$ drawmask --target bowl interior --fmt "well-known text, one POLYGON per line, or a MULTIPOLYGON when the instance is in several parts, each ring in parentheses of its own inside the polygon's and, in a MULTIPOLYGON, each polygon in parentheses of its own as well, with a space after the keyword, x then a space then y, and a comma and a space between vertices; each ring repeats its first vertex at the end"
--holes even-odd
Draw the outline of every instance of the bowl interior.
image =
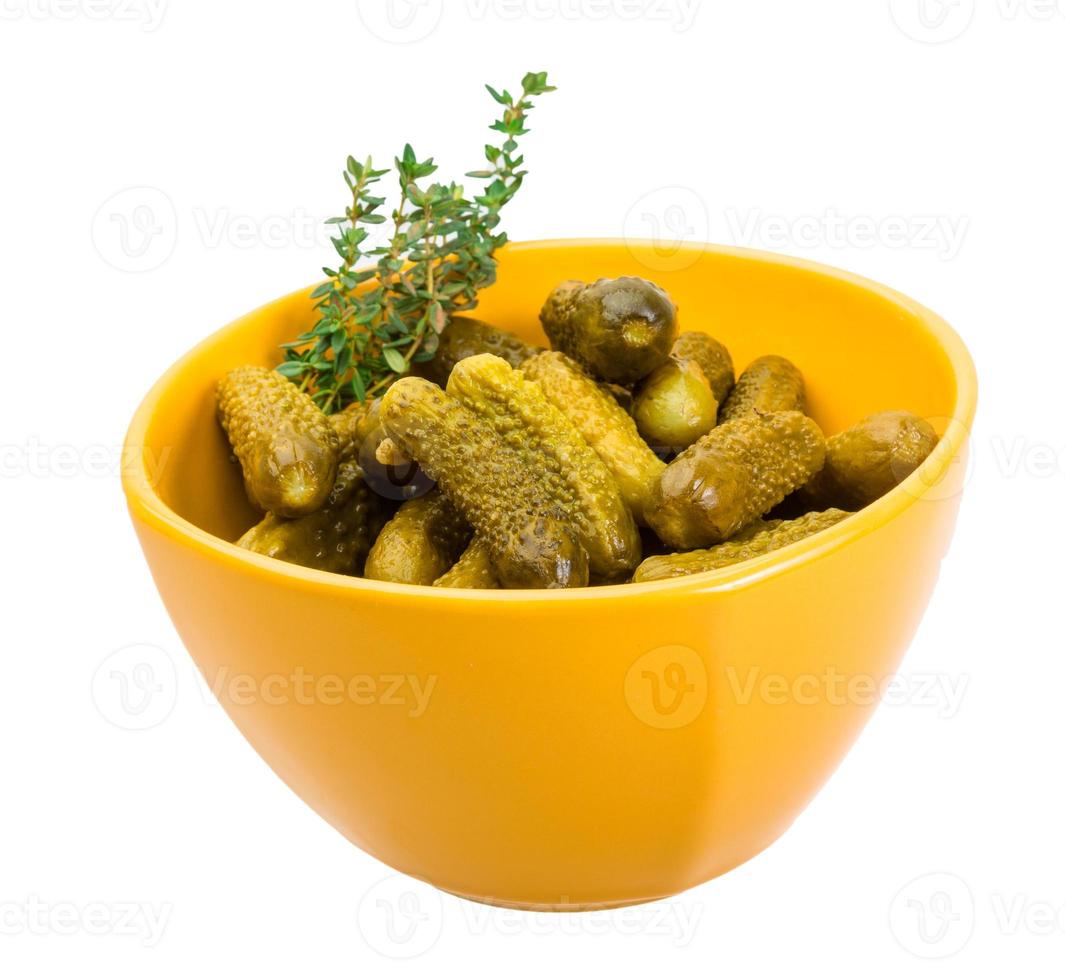
MULTIPOLYGON (((931 313, 901 295, 848 274, 807 263, 744 250, 698 246, 665 255, 650 242, 518 242, 501 252, 498 282, 484 293, 475 315, 535 342, 545 342, 537 316, 544 297, 559 281, 630 275, 652 279, 668 291, 678 306, 681 329, 707 331, 729 346, 738 372, 752 359, 767 352, 785 355, 801 367, 807 380, 810 413, 830 435, 874 411, 905 408, 928 418, 941 434, 949 424, 969 426, 974 395, 968 357, 955 335, 931 313)), ((141 452, 148 480, 164 504, 199 528, 231 542, 258 519, 243 491, 239 472, 215 418, 213 391, 217 380, 233 366, 249 363, 274 366, 279 358, 278 345, 307 328, 315 318, 307 289, 275 301, 223 328, 183 358, 153 390, 143 421, 141 452)))

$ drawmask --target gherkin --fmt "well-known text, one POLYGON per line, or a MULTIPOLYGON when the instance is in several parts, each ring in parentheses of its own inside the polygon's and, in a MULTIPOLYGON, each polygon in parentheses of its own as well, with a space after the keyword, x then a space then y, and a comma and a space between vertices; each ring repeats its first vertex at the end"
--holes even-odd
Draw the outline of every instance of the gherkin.
POLYGON ((715 398, 719 405, 723 403, 733 388, 735 381, 733 362, 728 349, 719 341, 707 334, 697 331, 687 331, 679 334, 670 352, 674 358, 681 361, 691 360, 698 364, 707 378, 715 398))
POLYGON ((828 438, 825 466, 802 491, 803 498, 817 505, 826 506, 831 505, 858 509, 874 501, 902 482, 927 458, 937 444, 937 434, 925 419, 906 411, 885 411, 868 416, 852 427, 828 438))
POLYGON ((825 440, 817 424, 800 412, 780 412, 767 415, 749 414, 718 426, 678 456, 662 473, 648 515, 649 523, 665 544, 680 549, 708 547, 726 540, 784 499, 790 493, 807 482, 824 464, 825 440))
POLYGON ((747 415, 786 411, 805 411, 805 386, 802 374, 792 362, 781 356, 769 355, 756 359, 744 370, 721 408, 719 422, 729 421, 747 415))
POLYGON ((476 535, 454 565, 446 572, 433 582, 433 586, 472 589, 500 589, 500 583, 492 563, 489 549, 483 538, 476 535))
POLYGON ((652 282, 634 276, 601 280, 588 284, 573 280, 561 283, 547 298, 540 313, 541 324, 554 349, 566 354, 602 381, 628 384, 638 381, 665 362, 677 333, 676 308, 666 292, 652 282))
POLYGON ((686 448, 713 428, 716 422, 718 404, 708 380, 700 365, 693 360, 681 360, 671 356, 668 361, 645 378, 636 394, 633 415, 640 433, 647 443, 656 449, 677 452, 686 448))
POLYGON ((296 519, 286 519, 270 514, 244 534, 236 543, 241 547, 260 554, 319 570, 351 575, 361 574, 366 556, 391 508, 367 487, 356 464, 348 462, 340 465, 337 479, 324 506, 314 513, 296 519))
POLYGON ((569 491, 559 474, 530 472, 519 455, 487 421, 425 379, 406 377, 395 382, 384 396, 381 411, 382 423, 399 446, 423 467, 485 542, 502 585, 507 588, 558 588, 584 586, 588 581, 588 558, 565 507, 569 491))
POLYGON ((323 505, 333 486, 338 467, 338 437, 330 422, 308 395, 273 370, 247 366, 234 369, 219 383, 216 394, 218 416, 241 466, 249 499, 260 508, 281 517, 297 517, 312 513, 323 505))
POLYGON ((471 317, 455 316, 447 324, 439 336, 435 353, 431 360, 417 366, 417 373, 444 387, 455 365, 463 359, 480 354, 492 354, 502 358, 513 367, 517 367, 539 350, 526 343, 518 336, 471 317))
POLYGON ((379 425, 379 416, 380 398, 369 402, 353 402, 342 410, 329 416, 329 420, 337 434, 339 459, 343 461, 359 458, 359 452, 363 442, 379 425))
POLYGON ((544 352, 528 360, 521 368, 525 376, 540 383, 547 398, 567 416, 584 439, 596 452, 616 479, 622 496, 638 523, 645 523, 654 488, 665 466, 640 436, 633 418, 571 359, 559 352, 544 352))
POLYGON ((850 515, 846 510, 830 509, 822 512, 812 512, 792 520, 758 521, 744 529, 735 537, 714 547, 675 554, 648 557, 637 569, 632 581, 641 582, 660 580, 708 571, 729 566, 761 556, 801 540, 833 526, 850 515))
POLYGON ((527 380, 503 360, 487 353, 466 358, 454 367, 446 391, 488 422, 517 455, 528 472, 550 475, 565 498, 560 501, 588 554, 590 574, 610 578, 636 567, 640 559, 640 539, 633 517, 623 500, 616 479, 562 411, 550 403, 539 383, 527 380))
POLYGON ((423 496, 406 501, 381 531, 366 560, 365 575, 369 579, 410 584, 430 585, 456 561, 469 542, 471 529, 460 513, 439 490, 434 489, 423 496))

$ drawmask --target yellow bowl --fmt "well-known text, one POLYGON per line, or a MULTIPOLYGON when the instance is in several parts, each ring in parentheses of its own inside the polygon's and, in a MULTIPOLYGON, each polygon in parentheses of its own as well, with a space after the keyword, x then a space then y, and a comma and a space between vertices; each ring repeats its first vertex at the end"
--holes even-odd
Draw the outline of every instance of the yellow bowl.
POLYGON ((671 581, 558 592, 477 592, 386 584, 317 572, 249 553, 230 543, 255 520, 213 413, 214 382, 235 364, 276 364, 279 344, 304 329, 313 318, 308 289, 276 301, 219 330, 175 364, 151 390, 130 424, 124 481, 130 512, 155 582, 182 639, 238 728, 285 782, 344 836, 393 867, 468 898, 520 907, 566 909, 623 905, 667 896, 714 877, 754 856, 782 833, 837 766, 875 707, 874 688, 896 669, 930 596, 955 523, 976 396, 974 367, 960 339, 938 316, 892 290, 835 269, 752 251, 699 245, 664 253, 652 243, 553 241, 509 245, 500 256, 499 282, 484 294, 478 316, 542 342, 537 316, 542 299, 559 280, 638 275, 660 282, 679 305, 682 329, 705 330, 727 343, 739 368, 763 352, 783 353, 805 370, 811 413, 830 434, 879 409, 905 408, 930 418, 941 434, 940 448, 902 486, 843 523, 808 540, 740 566, 671 581))

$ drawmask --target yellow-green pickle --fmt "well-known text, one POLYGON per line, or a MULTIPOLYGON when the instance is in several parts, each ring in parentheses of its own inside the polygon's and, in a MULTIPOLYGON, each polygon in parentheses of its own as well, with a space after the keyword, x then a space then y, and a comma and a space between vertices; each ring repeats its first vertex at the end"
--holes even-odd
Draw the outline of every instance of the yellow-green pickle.
POLYGON ((805 387, 802 373, 791 361, 776 355, 767 355, 754 360, 740 376, 721 408, 718 421, 724 422, 755 413, 764 414, 785 411, 805 411, 805 387))
POLYGON ((696 331, 687 331, 679 334, 672 348, 671 355, 680 361, 691 360, 698 364, 710 384, 715 399, 719 405, 723 404, 735 384, 734 366, 731 356, 724 344, 707 334, 696 331))
POLYGON ((776 505, 794 490, 806 483, 824 464, 825 440, 817 424, 800 412, 747 415, 718 426, 678 456, 662 473, 647 517, 651 526, 665 544, 680 549, 708 547, 726 540, 776 505))
POLYGON ((551 292, 540 313, 542 326, 553 347, 571 357, 592 374, 605 381, 626 384, 636 382, 664 363, 677 336, 676 310, 669 296, 658 286, 641 278, 624 277, 616 279, 601 279, 589 285, 575 280, 563 282, 551 292))
POLYGON ((377 580, 410 584, 430 585, 455 563, 471 539, 471 528, 452 503, 439 490, 435 489, 420 497, 404 502, 390 521, 385 525, 370 551, 365 564, 365 577, 377 580))
POLYGON ((484 540, 502 585, 506 588, 557 588, 585 586, 588 582, 588 557, 565 510, 569 491, 559 474, 529 472, 519 455, 487 421, 425 379, 405 377, 393 384, 382 400, 381 421, 399 446, 422 466, 484 540))
POLYGON ((438 587, 444 587, 474 589, 500 589, 500 584, 492 562, 489 549, 483 538, 475 535, 473 539, 455 564, 432 584, 438 587))
POLYGON ((655 449, 676 452, 686 448, 713 428, 717 419, 718 404, 702 368, 693 360, 679 360, 672 357, 644 380, 636 394, 633 415, 641 436, 655 449))
POLYGON ((219 383, 216 395, 218 416, 242 469, 246 488, 251 501, 263 510, 281 517, 300 517, 318 510, 325 502, 334 485, 338 464, 338 437, 329 420, 308 395, 276 372, 265 368, 247 366, 234 369, 219 383))
POLYGON ((850 515, 846 510, 830 509, 822 512, 812 512, 792 520, 755 521, 733 538, 714 547, 667 555, 649 557, 638 567, 633 578, 634 582, 654 581, 714 570, 759 557, 808 537, 833 526, 850 515))
POLYGON ((522 374, 540 384, 548 400, 567 416, 580 434, 599 456, 617 481, 623 499, 638 523, 647 523, 646 510, 650 505, 655 486, 665 466, 640 436, 633 418, 570 358, 559 352, 550 351, 538 354, 522 365, 522 374))
POLYGON ((356 464, 349 462, 340 465, 337 479, 324 506, 314 513, 296 519, 286 519, 269 514, 236 542, 239 546, 260 554, 319 570, 351 575, 361 575, 366 557, 389 512, 389 506, 367 487, 356 464))
POLYGON ((340 462, 358 458, 360 447, 365 439, 380 425, 379 418, 380 398, 369 402, 353 402, 342 410, 328 417, 338 437, 338 451, 340 462))
POLYGON ((418 373, 444 387, 455 365, 463 359, 480 354, 492 354, 503 359, 513 367, 518 367, 540 349, 526 343, 518 336, 471 317, 456 316, 449 321, 439 336, 437 349, 432 359, 419 367, 418 373))
POLYGON ((874 501, 902 482, 928 457, 937 444, 937 436, 931 425, 920 417, 906 411, 885 411, 868 416, 852 427, 828 439, 825 466, 803 490, 803 496, 815 504, 858 509, 874 501))
POLYGON ((588 554, 590 574, 610 578, 636 567, 640 560, 640 538, 632 515, 623 500, 616 479, 566 416, 548 400, 540 384, 527 379, 500 358, 485 353, 464 359, 453 369, 446 392, 489 422, 504 442, 517 453, 525 470, 551 475, 564 497, 561 503, 588 554))

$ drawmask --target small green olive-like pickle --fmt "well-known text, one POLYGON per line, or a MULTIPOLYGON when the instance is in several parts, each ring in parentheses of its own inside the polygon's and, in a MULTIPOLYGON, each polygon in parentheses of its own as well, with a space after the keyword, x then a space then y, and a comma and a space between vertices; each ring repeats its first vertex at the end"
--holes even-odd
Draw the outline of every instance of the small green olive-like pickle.
POLYGON ((802 491, 802 496, 817 505, 858 509, 871 503, 901 483, 929 456, 937 444, 938 438, 933 428, 925 419, 906 411, 884 411, 868 416, 852 427, 829 438, 827 442, 825 466, 802 491))
POLYGON ((249 499, 262 510, 287 518, 307 515, 322 507, 333 487, 338 468, 338 438, 328 418, 309 396, 275 371, 260 367, 246 366, 231 370, 218 384, 216 396, 218 418, 229 439, 235 455, 241 466, 249 499))
POLYGON ((716 422, 718 405, 706 376, 697 362, 671 357, 666 363, 651 373, 642 383, 636 395, 633 416, 640 434, 649 445, 659 451, 678 452, 686 448, 713 428, 716 422))
POLYGON ((562 283, 549 295, 540 313, 542 326, 554 349, 567 354, 591 374, 604 381, 625 385, 637 382, 666 361, 677 334, 676 308, 664 290, 649 281, 633 277, 602 279, 590 284, 573 280, 562 283))
POLYGON ((656 488, 648 518, 650 525, 664 543, 678 549, 705 548, 726 540, 776 505, 794 490, 806 483, 824 464, 825 440, 817 424, 800 412, 780 412, 767 415, 750 414, 719 425, 678 456, 665 470, 656 488))

